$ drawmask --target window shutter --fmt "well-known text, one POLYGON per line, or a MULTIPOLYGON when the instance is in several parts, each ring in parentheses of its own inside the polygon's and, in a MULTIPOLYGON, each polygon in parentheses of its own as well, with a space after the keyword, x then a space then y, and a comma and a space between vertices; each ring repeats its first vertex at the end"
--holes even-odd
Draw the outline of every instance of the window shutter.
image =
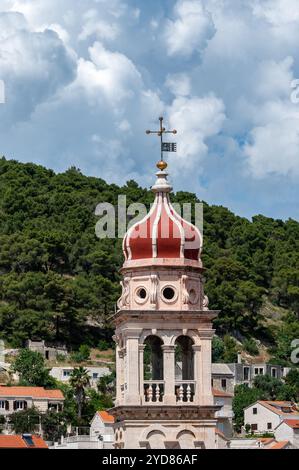
POLYGON ((27 408, 27 403, 28 402, 24 401, 24 410, 28 409, 27 408))
POLYGON ((16 402, 14 400, 13 405, 13 409, 16 410, 16 402))
POLYGON ((5 410, 8 411, 9 409, 9 401, 5 401, 5 410))

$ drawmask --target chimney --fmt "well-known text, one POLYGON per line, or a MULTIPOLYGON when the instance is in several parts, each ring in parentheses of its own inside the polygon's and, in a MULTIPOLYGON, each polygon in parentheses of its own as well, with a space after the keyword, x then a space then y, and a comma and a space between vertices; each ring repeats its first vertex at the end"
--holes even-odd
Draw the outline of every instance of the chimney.
POLYGON ((242 363, 242 360, 241 353, 238 353, 237 356, 237 363, 240 364, 242 363))

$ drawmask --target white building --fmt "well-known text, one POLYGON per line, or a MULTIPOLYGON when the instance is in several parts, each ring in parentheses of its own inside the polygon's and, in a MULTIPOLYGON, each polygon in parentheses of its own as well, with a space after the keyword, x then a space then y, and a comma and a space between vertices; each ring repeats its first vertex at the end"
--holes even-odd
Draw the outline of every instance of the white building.
POLYGON ((288 440, 295 448, 299 448, 299 419, 284 419, 276 428, 274 432, 275 436, 276 439, 280 441, 283 440, 288 440))
MULTIPOLYGON (((84 367, 87 371, 90 378, 90 385, 92 388, 96 388, 98 380, 105 375, 110 375, 111 371, 108 367, 99 367, 87 366, 89 367, 84 367)), ((70 366, 66 366, 64 367, 53 367, 50 371, 50 375, 57 380, 63 382, 68 382, 74 367, 70 366)))
POLYGON ((106 411, 98 411, 94 416, 91 422, 89 433, 80 434, 80 428, 75 429, 77 434, 65 437, 62 436, 59 442, 54 443, 48 448, 58 450, 69 449, 73 450, 88 449, 114 449, 114 431, 113 427, 114 423, 114 418, 106 411))
POLYGON ((47 390, 42 387, 18 386, 0 386, 0 415, 8 415, 16 411, 25 410, 34 406, 41 412, 45 412, 50 409, 60 411, 63 409, 64 397, 60 390, 47 390))
POLYGON ((235 378, 234 374, 227 364, 223 363, 212 363, 212 387, 218 390, 221 390, 225 392, 234 394, 235 378))
POLYGON ((213 388, 213 392, 214 402, 215 405, 221 407, 216 413, 215 417, 216 416, 218 420, 217 425, 218 430, 228 439, 233 435, 233 418, 234 414, 233 413, 232 406, 233 394, 229 393, 219 390, 213 388))
POLYGON ((244 409, 244 425, 248 424, 251 426, 251 430, 256 433, 270 432, 274 432, 274 431, 280 423, 286 419, 297 420, 299 419, 299 412, 297 407, 294 403, 286 401, 258 401, 244 409))
POLYGON ((98 411, 93 418, 91 422, 90 432, 90 436, 100 438, 103 443, 103 448, 107 449, 112 448, 114 443, 114 417, 106 411, 98 411))

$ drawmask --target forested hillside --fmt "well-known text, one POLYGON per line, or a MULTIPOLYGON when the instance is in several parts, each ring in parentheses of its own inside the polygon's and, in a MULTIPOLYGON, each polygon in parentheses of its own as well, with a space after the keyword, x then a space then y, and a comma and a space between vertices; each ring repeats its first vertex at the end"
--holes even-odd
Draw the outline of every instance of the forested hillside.
MULTIPOLYGON (((104 201, 117 205, 118 194, 126 194, 128 204, 139 201, 148 204, 154 199, 151 192, 138 186, 133 180, 122 187, 108 184, 100 178, 87 177, 73 167, 61 175, 34 164, 23 164, 2 158, 0 165, 0 335, 13 346, 19 346, 28 338, 41 338, 51 341, 65 342, 71 347, 83 342, 91 344, 104 333, 98 326, 109 327, 106 320, 114 310, 114 305, 119 295, 119 277, 118 270, 122 263, 121 239, 111 239, 99 240, 95 235, 95 225, 98 219, 93 213, 97 204, 104 201)), ((298 316, 299 298, 299 223, 291 219, 287 221, 276 220, 259 215, 253 218, 252 222, 237 216, 224 207, 212 206, 204 203, 204 248, 203 261, 206 268, 206 291, 210 299, 210 307, 222 310, 215 324, 219 336, 228 333, 240 339, 253 337, 261 340, 270 347, 275 358, 283 362, 288 361, 292 338, 299 338, 298 316)), ((173 195, 173 202, 187 202, 198 201, 196 195, 185 192, 179 192, 173 195)))

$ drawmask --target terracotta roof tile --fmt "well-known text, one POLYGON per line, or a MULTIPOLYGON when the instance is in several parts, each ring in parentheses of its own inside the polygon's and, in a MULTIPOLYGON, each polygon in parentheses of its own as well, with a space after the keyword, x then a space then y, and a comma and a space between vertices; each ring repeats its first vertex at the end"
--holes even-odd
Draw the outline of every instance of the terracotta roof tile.
POLYGON ((115 420, 113 416, 111 415, 106 411, 98 411, 98 413, 104 423, 114 423, 115 420))
POLYGON ((297 419, 286 419, 282 421, 284 422, 282 423, 285 423, 290 427, 294 429, 299 429, 299 420, 297 419))
POLYGON ((294 405, 290 402, 282 401, 263 401, 261 400, 256 403, 259 403, 275 413, 282 416, 291 414, 299 417, 299 413, 297 409, 294 409, 294 405), (283 410, 279 409, 280 407, 287 408, 291 408, 291 410, 287 412, 281 411, 283 410))
POLYGON ((43 398, 58 399, 63 400, 64 398, 63 393, 59 390, 47 390, 42 387, 37 387, 15 386, 10 387, 6 386, 0 386, 0 397, 22 397, 43 398))
POLYGON ((271 446, 266 449, 270 449, 268 450, 276 449, 283 449, 289 445, 289 441, 285 440, 287 441, 283 441, 277 442, 271 446))
POLYGON ((213 396, 218 397, 233 397, 233 394, 225 392, 226 391, 218 390, 213 388, 212 390, 213 396))
POLYGON ((258 438, 258 442, 259 441, 265 445, 267 445, 276 440, 273 438, 258 438))
POLYGON ((46 443, 40 436, 32 435, 32 440, 34 444, 33 446, 29 446, 21 435, 0 435, 0 448, 48 448, 47 444, 46 443))

